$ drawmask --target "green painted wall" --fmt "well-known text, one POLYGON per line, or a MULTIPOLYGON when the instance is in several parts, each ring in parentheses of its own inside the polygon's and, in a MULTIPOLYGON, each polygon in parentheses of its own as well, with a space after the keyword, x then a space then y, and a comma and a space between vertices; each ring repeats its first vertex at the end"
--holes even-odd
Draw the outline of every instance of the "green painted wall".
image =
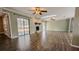
POLYGON ((47 30, 50 31, 68 31, 68 27, 69 23, 68 25, 69 21, 67 20, 59 20, 57 21, 51 21, 47 22, 47 30))
POLYGON ((11 14, 10 18, 11 16, 11 23, 12 33, 12 37, 14 37, 18 35, 18 31, 17 28, 18 30, 17 25, 17 16, 12 13, 11 14))

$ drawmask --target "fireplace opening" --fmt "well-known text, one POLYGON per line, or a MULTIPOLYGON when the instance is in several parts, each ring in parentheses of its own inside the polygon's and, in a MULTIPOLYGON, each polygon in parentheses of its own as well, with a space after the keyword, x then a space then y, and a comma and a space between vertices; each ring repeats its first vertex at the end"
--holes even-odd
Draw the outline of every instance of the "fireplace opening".
POLYGON ((36 31, 39 31, 40 29, 40 27, 39 27, 41 23, 36 23, 38 22, 35 23, 36 27, 36 31))
POLYGON ((39 26, 36 26, 36 31, 39 31, 39 26))

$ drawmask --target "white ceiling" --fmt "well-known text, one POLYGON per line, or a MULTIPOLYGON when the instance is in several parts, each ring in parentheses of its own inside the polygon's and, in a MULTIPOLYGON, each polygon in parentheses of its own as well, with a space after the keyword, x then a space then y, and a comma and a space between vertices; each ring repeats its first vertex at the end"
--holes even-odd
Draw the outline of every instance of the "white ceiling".
MULTIPOLYGON (((44 14, 40 17, 44 17, 44 18, 48 16, 55 15, 56 15, 56 19, 61 19, 65 18, 74 17, 75 13, 75 7, 40 7, 43 8, 47 9, 48 12, 46 13, 42 13, 44 14)), ((29 10, 31 10, 31 7, 8 7, 14 10, 16 10, 26 14, 26 15, 33 16, 35 16, 31 13, 33 12, 29 10)))

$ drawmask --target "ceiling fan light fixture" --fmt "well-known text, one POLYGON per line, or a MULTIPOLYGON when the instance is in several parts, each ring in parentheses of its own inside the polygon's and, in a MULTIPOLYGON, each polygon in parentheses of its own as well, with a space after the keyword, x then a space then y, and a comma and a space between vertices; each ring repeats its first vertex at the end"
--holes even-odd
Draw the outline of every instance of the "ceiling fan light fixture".
POLYGON ((39 7, 34 7, 33 9, 32 7, 33 14, 40 15, 42 15, 42 12, 46 12, 48 11, 39 7))

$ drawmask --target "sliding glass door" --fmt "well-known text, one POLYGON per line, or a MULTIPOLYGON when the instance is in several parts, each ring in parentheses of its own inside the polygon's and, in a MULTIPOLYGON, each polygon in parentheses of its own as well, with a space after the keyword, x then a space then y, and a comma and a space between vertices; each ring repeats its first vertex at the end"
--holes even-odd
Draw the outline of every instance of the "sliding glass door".
POLYGON ((25 35, 29 34, 29 21, 27 19, 21 18, 17 18, 18 31, 18 35, 25 35))

